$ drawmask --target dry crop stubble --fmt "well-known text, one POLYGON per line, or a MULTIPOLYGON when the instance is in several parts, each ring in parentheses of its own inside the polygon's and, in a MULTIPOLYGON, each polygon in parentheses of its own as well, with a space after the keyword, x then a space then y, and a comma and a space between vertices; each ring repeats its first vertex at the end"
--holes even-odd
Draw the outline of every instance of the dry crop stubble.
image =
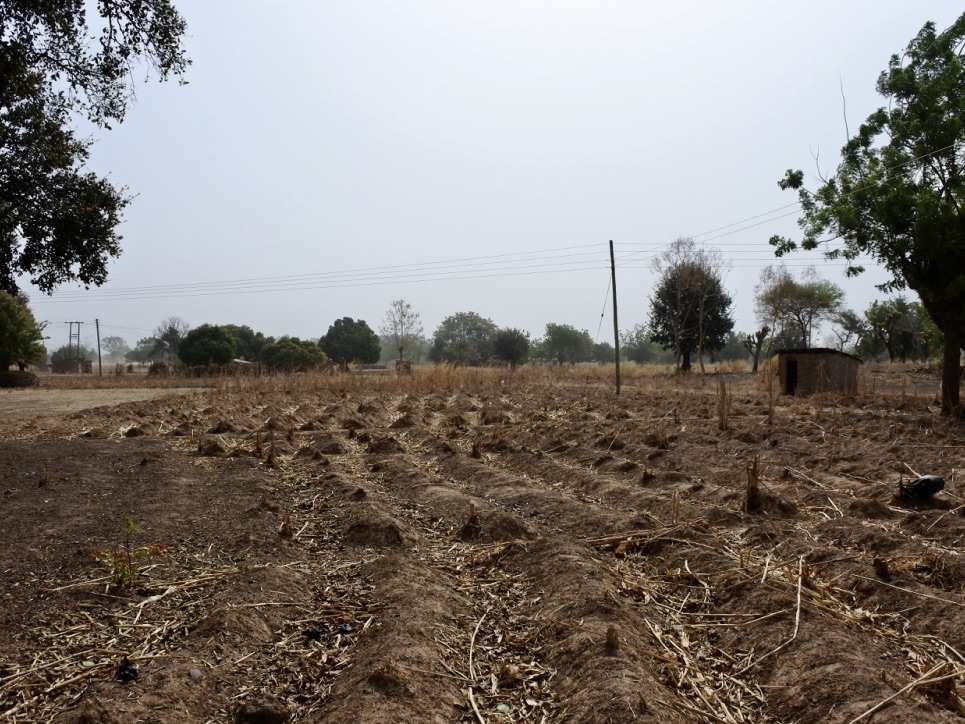
POLYGON ((817 419, 814 401, 776 396, 770 378, 736 372, 683 376, 631 365, 620 398, 612 394, 612 367, 477 369, 416 367, 410 377, 312 374, 191 380, 210 389, 182 395, 169 377, 173 397, 4 423, 4 524, 16 541, 41 531, 45 542, 36 552, 6 544, 7 577, 43 605, 43 622, 25 628, 18 597, 5 597, 0 704, 11 720, 58 714, 66 721, 125 721, 161 713, 171 722, 253 715, 262 704, 309 721, 412 721, 429 716, 442 721, 785 721, 866 720, 873 715, 936 722, 960 712, 956 685, 965 669, 965 573, 959 564, 965 527, 952 471, 964 464, 961 428, 932 418, 934 393, 905 369, 880 369, 874 390, 849 399, 824 393, 817 419), (175 584, 178 592, 130 610, 164 635, 119 639, 89 667, 75 657, 70 638, 45 636, 42 631, 94 633, 83 617, 126 611, 125 602, 65 597, 64 591, 87 590, 101 573, 89 558, 65 556, 74 542, 106 536, 117 520, 69 517, 79 500, 109 506, 109 490, 131 493, 124 512, 151 523, 151 539, 176 541, 170 559, 151 571, 159 590, 175 584), (898 465, 948 475, 948 491, 924 502, 891 501, 898 465), (114 665, 135 654, 142 674, 134 687, 113 679, 114 665), (245 630, 258 635, 257 645, 234 647, 245 630))

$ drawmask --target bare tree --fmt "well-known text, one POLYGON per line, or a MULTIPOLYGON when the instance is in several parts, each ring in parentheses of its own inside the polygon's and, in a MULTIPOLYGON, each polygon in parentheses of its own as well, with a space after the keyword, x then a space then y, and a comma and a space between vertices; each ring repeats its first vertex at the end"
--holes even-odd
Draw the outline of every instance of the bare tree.
POLYGON ((414 310, 408 302, 400 299, 392 302, 387 312, 380 328, 380 333, 391 341, 394 349, 398 350, 398 360, 403 360, 406 352, 415 340, 424 336, 420 314, 414 310))
POLYGON ((752 372, 758 372, 759 359, 766 339, 770 332, 770 327, 765 324, 762 328, 753 334, 746 335, 742 341, 743 345, 752 356, 753 360, 753 365, 752 372))
POLYGON ((154 354, 165 359, 171 359, 176 358, 181 341, 190 329, 190 325, 183 319, 173 315, 163 320, 156 329, 154 333, 155 345, 154 354))

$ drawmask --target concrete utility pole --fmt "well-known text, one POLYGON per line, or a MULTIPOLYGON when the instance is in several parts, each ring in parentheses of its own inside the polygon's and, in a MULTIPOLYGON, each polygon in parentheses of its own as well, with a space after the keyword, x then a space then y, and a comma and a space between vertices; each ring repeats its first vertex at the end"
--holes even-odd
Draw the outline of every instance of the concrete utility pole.
POLYGON ((621 387, 619 334, 617 304, 617 292, 613 241, 609 240, 609 245, 611 264, 611 280, 613 292, 613 315, 614 333, 615 365, 616 393, 619 396, 621 387))

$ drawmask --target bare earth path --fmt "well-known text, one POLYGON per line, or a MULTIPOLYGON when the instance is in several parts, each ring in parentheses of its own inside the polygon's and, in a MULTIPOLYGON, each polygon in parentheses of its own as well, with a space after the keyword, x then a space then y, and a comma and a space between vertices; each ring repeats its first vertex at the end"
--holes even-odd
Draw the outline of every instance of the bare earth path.
POLYGON ((955 686, 965 674, 965 523, 956 476, 965 463, 962 430, 935 418, 932 393, 864 396, 857 399, 770 400, 751 377, 730 377, 722 397, 716 378, 639 380, 619 397, 593 381, 501 379, 423 388, 344 377, 306 388, 305 383, 167 393, 82 409, 67 396, 59 415, 40 412, 41 390, 0 397, 1 560, 6 586, 0 605, 0 719, 5 721, 122 722, 512 722, 748 722, 953 721, 965 714, 955 686), (123 544, 125 515, 139 526, 131 547, 165 544, 164 557, 146 556, 142 578, 128 590, 109 586, 109 571, 93 551, 123 544), (947 490, 922 502, 896 499, 897 481, 912 471, 946 476, 947 490), (117 679, 124 660, 137 665, 136 681, 117 679))
POLYGON ((63 415, 97 407, 118 405, 122 403, 149 400, 181 393, 190 394, 199 391, 194 389, 146 388, 112 388, 67 390, 42 388, 0 390, 0 419, 22 419, 35 417, 63 415))

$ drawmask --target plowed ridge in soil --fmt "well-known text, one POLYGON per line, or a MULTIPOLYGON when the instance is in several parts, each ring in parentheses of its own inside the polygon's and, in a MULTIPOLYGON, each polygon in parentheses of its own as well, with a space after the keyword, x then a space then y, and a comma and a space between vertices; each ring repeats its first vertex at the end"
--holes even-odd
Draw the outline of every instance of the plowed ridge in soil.
POLYGON ((772 400, 753 377, 696 378, 643 381, 617 397, 602 385, 509 382, 433 392, 377 391, 335 382, 306 393, 225 389, 6 424, 3 458, 6 593, 0 664, 0 715, 11 721, 252 721, 490 722, 510 721, 691 722, 951 721, 965 714, 956 686, 965 674, 965 525, 956 477, 965 457, 961 429, 938 419, 928 394, 772 400), (119 589, 93 550, 125 543, 120 522, 126 515, 138 522, 138 541, 167 544, 164 557, 150 557, 136 586, 119 589), (943 474, 947 489, 922 501, 897 497, 897 483, 921 473, 943 474), (116 679, 124 660, 138 665, 137 681, 116 679))

